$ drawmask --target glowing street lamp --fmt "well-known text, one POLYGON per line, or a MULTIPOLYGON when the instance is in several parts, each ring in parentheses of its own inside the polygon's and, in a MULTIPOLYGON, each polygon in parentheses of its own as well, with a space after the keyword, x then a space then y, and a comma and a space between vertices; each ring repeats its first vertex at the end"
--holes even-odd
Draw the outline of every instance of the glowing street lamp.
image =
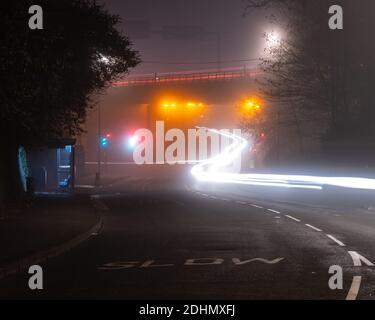
POLYGON ((250 98, 252 99, 246 99, 244 100, 240 103, 241 111, 244 115, 253 115, 256 113, 261 111, 261 107, 257 100, 250 98))
POLYGON ((266 33, 265 36, 268 50, 269 49, 274 49, 280 46, 282 41, 282 39, 279 33, 275 31, 271 31, 273 32, 266 33))

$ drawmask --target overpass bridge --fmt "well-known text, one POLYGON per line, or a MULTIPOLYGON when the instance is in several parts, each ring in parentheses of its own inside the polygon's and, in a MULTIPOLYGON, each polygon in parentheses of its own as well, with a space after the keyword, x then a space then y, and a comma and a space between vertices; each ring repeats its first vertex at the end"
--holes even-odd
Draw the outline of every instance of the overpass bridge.
POLYGON ((98 132, 109 132, 112 136, 112 144, 118 144, 118 148, 110 148, 112 153, 108 155, 110 159, 123 159, 124 153, 124 138, 139 128, 148 128, 155 131, 155 120, 164 120, 166 128, 178 128, 182 129, 193 128, 197 125, 202 126, 220 128, 238 128, 241 119, 237 106, 240 101, 247 97, 256 95, 256 80, 263 76, 259 70, 240 67, 217 70, 198 70, 170 73, 139 75, 130 76, 123 80, 113 83, 106 95, 102 96, 98 109, 91 112, 86 123, 86 129, 88 133, 85 138, 85 148, 89 159, 96 159, 98 132), (165 109, 164 100, 175 101, 176 107, 165 109), (189 108, 187 105, 189 101, 197 102, 196 108, 189 108), (202 102, 202 107, 198 106, 198 102, 202 102), (113 154, 116 149, 119 155, 113 154))
POLYGON ((185 84, 183 83, 216 81, 227 81, 253 78, 261 75, 261 71, 256 69, 249 69, 245 67, 240 67, 238 68, 230 68, 218 70, 211 70, 213 69, 204 70, 188 71, 168 73, 155 73, 151 74, 130 76, 126 80, 114 82, 112 86, 119 87, 139 86, 152 85, 158 85, 178 83, 185 84))
POLYGON ((259 79, 263 73, 258 69, 250 69, 243 66, 218 70, 209 69, 205 70, 197 70, 167 73, 158 73, 130 76, 121 81, 113 82, 111 89, 120 94, 122 94, 128 103, 143 104, 155 103, 162 95, 172 93, 178 96, 183 96, 206 101, 211 104, 222 103, 232 103, 242 97, 254 94, 256 79, 259 79))

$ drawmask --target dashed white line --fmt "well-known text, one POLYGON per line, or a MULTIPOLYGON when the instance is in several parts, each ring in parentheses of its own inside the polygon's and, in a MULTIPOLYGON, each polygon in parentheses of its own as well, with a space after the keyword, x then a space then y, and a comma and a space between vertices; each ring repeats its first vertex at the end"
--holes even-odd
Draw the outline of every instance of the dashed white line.
POLYGON ((222 201, 230 201, 230 200, 225 198, 221 198, 222 201))
POLYGON ((306 224, 304 225, 316 231, 321 232, 322 232, 322 230, 314 226, 309 224, 306 224))
POLYGON ((289 215, 285 215, 285 217, 286 217, 297 222, 301 222, 301 220, 289 215))
POLYGON ((340 246, 344 247, 345 245, 344 243, 337 239, 333 236, 328 234, 326 234, 326 236, 335 242, 340 246))
POLYGON ((236 203, 244 205, 246 205, 246 202, 242 201, 236 201, 236 203))
POLYGON ((260 206, 254 204, 252 204, 250 205, 256 208, 263 209, 263 208, 264 207, 260 206))
POLYGON ((347 295, 346 300, 356 300, 360 288, 362 277, 360 276, 354 276, 352 282, 350 289, 347 295))
POLYGON ((278 214, 282 213, 276 210, 271 209, 267 209, 268 211, 278 214))

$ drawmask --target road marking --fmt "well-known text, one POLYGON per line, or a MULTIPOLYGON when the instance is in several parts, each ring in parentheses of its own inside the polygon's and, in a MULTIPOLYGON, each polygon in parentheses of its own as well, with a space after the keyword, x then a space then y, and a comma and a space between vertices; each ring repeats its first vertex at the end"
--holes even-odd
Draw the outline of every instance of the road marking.
POLYGON ((321 232, 322 230, 316 227, 309 224, 305 224, 306 226, 316 231, 321 232))
POLYGON ((93 189, 96 187, 93 185, 77 185, 76 183, 75 187, 80 188, 84 188, 93 189))
POLYGON ((268 211, 278 214, 282 213, 276 210, 271 209, 267 209, 268 211))
MULTIPOLYGON (((231 258, 210 257, 208 258, 190 258, 185 260, 181 265, 189 267, 200 266, 210 266, 212 267, 224 264, 227 261, 232 263, 232 265, 240 267, 251 263, 258 262, 271 265, 277 264, 284 260, 284 257, 279 257, 271 260, 264 258, 258 257, 250 259, 243 260, 240 258, 231 258)), ((142 261, 123 260, 121 261, 117 261, 106 263, 102 265, 97 267, 98 270, 124 270, 132 268, 143 269, 147 268, 151 268, 176 267, 177 265, 173 263, 163 263, 156 260, 148 260, 144 262, 142 261)))
POLYGON ((230 201, 230 200, 225 198, 221 198, 222 201, 230 201))
POLYGON ((236 201, 236 203, 244 205, 246 205, 246 202, 242 201, 236 201))
POLYGON ((218 199, 218 197, 214 196, 209 197, 212 199, 218 199))
POLYGON ((350 289, 347 295, 346 300, 356 300, 357 296, 359 292, 360 287, 362 278, 361 276, 354 276, 352 282, 350 289))
POLYGON ((335 242, 340 246, 344 247, 345 245, 345 244, 331 235, 327 234, 326 235, 326 236, 335 242))
POLYGON ((263 207, 262 206, 254 205, 256 204, 251 204, 251 206, 261 209, 263 209, 263 207))
POLYGON ((285 215, 285 217, 286 217, 297 222, 301 222, 301 220, 289 215, 285 215))
POLYGON ((254 258, 249 260, 245 260, 241 261, 240 259, 236 258, 232 258, 233 263, 236 265, 243 265, 248 263, 257 261, 262 262, 268 264, 275 264, 285 259, 283 257, 279 257, 281 258, 278 258, 271 260, 266 259, 262 258, 254 258))
POLYGON ((200 194, 205 197, 209 197, 208 196, 207 194, 202 194, 204 193, 200 194))
POLYGON ((374 264, 366 258, 359 254, 355 251, 348 251, 353 261, 354 266, 362 266, 362 262, 368 266, 374 266, 374 264))

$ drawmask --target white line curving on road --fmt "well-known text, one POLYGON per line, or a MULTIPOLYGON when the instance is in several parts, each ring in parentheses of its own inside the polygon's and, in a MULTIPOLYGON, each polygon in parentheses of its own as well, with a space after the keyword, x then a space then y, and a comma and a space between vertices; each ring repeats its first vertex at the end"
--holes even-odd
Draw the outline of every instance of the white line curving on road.
POLYGON ((361 283, 362 277, 360 276, 354 276, 352 282, 350 289, 347 295, 346 300, 356 300, 356 299, 358 295, 361 283))

